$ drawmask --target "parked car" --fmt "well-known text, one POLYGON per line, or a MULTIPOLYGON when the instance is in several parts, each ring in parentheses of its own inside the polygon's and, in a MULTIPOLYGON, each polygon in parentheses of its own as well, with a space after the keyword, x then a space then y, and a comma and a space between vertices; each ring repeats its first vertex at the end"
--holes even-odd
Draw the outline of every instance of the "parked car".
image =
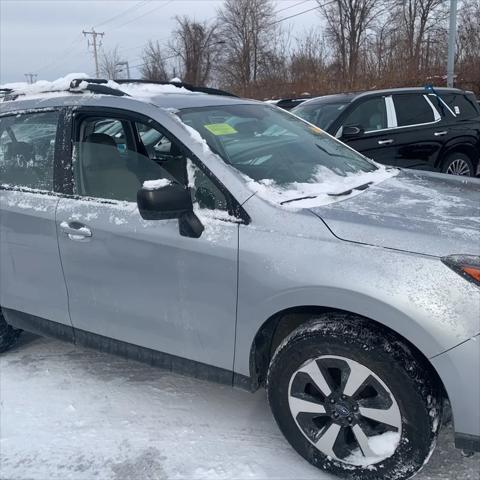
POLYGON ((359 152, 381 163, 401 167, 427 170, 459 175, 475 176, 479 167, 480 151, 480 108, 473 93, 456 89, 439 88, 434 91, 418 88, 404 88, 325 96, 306 101, 291 111, 340 139, 359 152))
POLYGON ((0 351, 6 351, 25 330, 145 361, 175 371, 249 389, 266 388, 273 416, 292 447, 315 467, 351 479, 400 480, 413 476, 430 457, 442 422, 443 403, 448 399, 453 412, 456 447, 470 451, 480 451, 480 248, 479 181, 379 166, 302 119, 264 103, 236 98, 142 85, 105 85, 82 78, 54 94, 11 92, 0 106, 0 351))

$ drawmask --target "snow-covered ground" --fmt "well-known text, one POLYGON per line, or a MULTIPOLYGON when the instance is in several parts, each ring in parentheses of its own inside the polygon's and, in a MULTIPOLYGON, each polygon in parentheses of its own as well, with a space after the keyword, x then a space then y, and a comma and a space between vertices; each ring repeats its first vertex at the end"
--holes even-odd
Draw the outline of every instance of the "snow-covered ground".
MULTIPOLYGON (((282 437, 269 411, 264 392, 250 393, 168 373, 159 369, 113 356, 25 334, 19 346, 0 358, 0 476, 1 480, 48 479, 116 480, 199 479, 306 479, 326 480, 331 478, 312 467, 296 454, 282 437)), ((451 445, 452 429, 447 429, 441 435, 440 444, 427 467, 417 478, 421 480, 479 480, 480 456, 465 459, 451 445)))

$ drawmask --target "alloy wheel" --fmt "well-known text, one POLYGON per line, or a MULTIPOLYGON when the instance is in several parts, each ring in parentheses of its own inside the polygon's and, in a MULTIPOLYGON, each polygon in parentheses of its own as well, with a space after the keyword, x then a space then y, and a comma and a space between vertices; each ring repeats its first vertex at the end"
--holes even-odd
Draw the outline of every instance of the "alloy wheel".
POLYGON ((448 174, 466 176, 470 176, 470 167, 468 163, 463 159, 459 158, 454 160, 448 165, 446 172, 448 174))
POLYGON ((299 429, 312 445, 328 457, 352 466, 362 466, 376 464, 393 455, 400 442, 402 427, 401 415, 397 402, 387 385, 370 369, 352 359, 336 356, 323 356, 308 361, 292 374, 289 385, 289 403, 290 411, 299 429))

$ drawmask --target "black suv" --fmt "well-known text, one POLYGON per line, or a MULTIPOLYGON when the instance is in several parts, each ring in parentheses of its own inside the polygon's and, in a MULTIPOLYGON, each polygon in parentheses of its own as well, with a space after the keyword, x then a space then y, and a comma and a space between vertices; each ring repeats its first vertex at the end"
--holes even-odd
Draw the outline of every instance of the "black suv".
POLYGON ((293 113, 314 124, 340 139, 356 150, 381 163, 402 167, 436 171, 452 174, 474 176, 479 173, 480 145, 480 107, 473 93, 457 89, 404 88, 324 96, 308 100, 292 110, 293 113))

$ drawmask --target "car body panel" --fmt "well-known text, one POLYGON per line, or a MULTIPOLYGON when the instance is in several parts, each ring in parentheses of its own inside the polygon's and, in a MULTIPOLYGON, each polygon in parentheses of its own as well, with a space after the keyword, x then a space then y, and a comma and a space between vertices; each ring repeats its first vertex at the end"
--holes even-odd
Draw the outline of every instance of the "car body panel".
POLYGON ((372 319, 394 330, 414 344, 428 357, 436 355, 480 332, 480 289, 462 278, 443 264, 439 258, 369 246, 336 239, 317 217, 279 210, 257 197, 252 197, 244 207, 258 222, 240 226, 238 315, 235 371, 244 375, 249 375, 249 352, 260 325, 272 316, 289 308, 311 306, 326 307, 349 311, 372 319))
POLYGON ((55 195, 37 193, 30 191, 9 190, 0 188, 0 305, 6 308, 14 309, 41 316, 62 324, 71 325, 69 316, 67 295, 58 248, 55 213, 59 198, 55 195))
POLYGON ((447 390, 453 411, 454 425, 457 434, 464 434, 468 436, 477 437, 477 441, 480 441, 480 384, 478 377, 480 370, 480 336, 476 335, 460 345, 432 359, 432 364, 440 376, 447 390))
POLYGON ((73 221, 79 222, 91 230, 92 237, 84 241, 74 241, 59 230, 59 245, 68 292, 71 320, 75 328, 219 367, 232 369, 236 309, 238 224, 224 222, 218 225, 208 226, 200 239, 184 237, 179 234, 178 220, 150 221, 142 219, 135 203, 62 198, 57 209, 57 223, 73 221))
POLYGON ((429 173, 404 170, 401 174, 369 188, 360 195, 333 204, 312 209, 318 216, 322 218, 337 237, 346 240, 429 255, 444 256, 457 252, 474 255, 480 255, 480 180, 429 173))

